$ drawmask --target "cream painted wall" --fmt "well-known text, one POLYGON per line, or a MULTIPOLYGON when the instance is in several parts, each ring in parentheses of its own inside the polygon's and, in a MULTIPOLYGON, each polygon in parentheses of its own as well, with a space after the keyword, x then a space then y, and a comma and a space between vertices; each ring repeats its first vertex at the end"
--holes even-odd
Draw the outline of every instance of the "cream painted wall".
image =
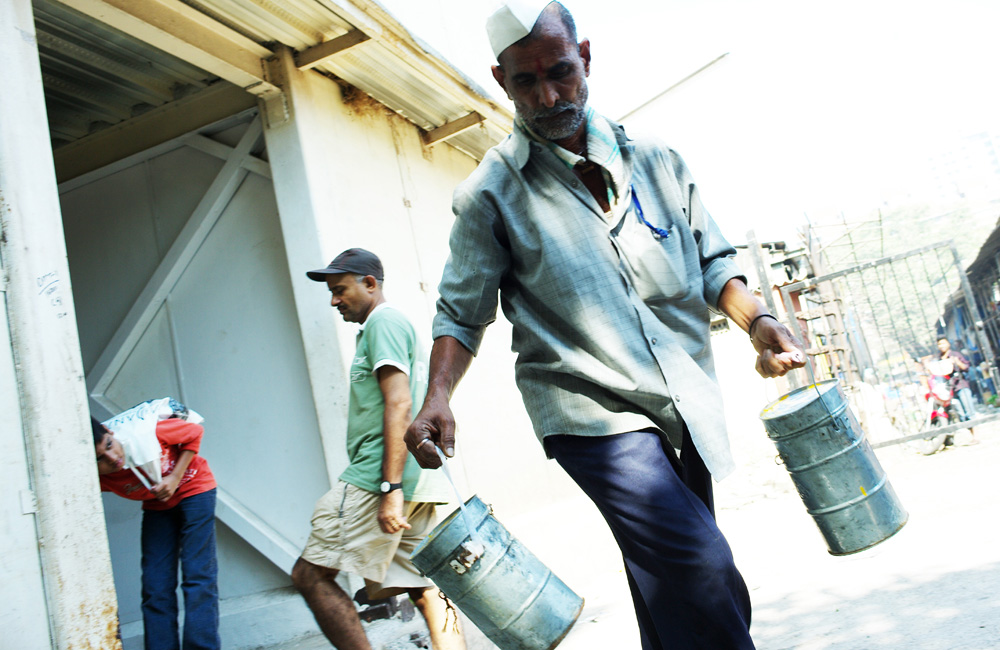
MULTIPOLYGON (((322 257, 313 261, 311 268, 322 266, 343 249, 359 245, 381 256, 386 270, 385 291, 389 300, 411 316, 429 351, 436 290, 448 253, 448 236, 452 223, 451 198, 454 187, 473 171, 477 162, 443 143, 431 149, 423 146, 417 127, 358 92, 346 98, 338 86, 322 76, 290 73, 293 118, 303 132, 300 136, 322 257)), ((510 326, 501 315, 488 332, 479 356, 455 394, 453 405, 460 428, 457 457, 453 473, 464 497, 475 493, 495 506, 498 516, 516 516, 577 491, 556 463, 547 461, 533 433, 513 378, 514 355, 510 351, 510 326)), ((329 334, 339 337, 342 363, 349 363, 356 330, 352 324, 336 323, 329 334)), ((324 286, 314 284, 315 299, 325 305, 329 297, 324 286)), ((274 172, 280 207, 283 211, 279 174, 274 172)), ((278 162, 269 140, 272 169, 278 162)), ((332 476, 341 468, 331 468, 332 476)))

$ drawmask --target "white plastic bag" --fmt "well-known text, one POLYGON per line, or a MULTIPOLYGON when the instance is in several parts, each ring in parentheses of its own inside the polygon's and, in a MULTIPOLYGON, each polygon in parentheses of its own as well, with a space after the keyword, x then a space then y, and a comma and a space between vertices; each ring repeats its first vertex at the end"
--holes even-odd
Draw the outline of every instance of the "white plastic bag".
POLYGON ((147 489, 162 481, 161 460, 161 448, 156 435, 156 426, 159 421, 171 418, 178 418, 197 424, 205 421, 200 415, 170 397, 167 397, 144 402, 121 413, 104 422, 105 426, 112 431, 123 447, 126 459, 125 468, 131 469, 147 489))

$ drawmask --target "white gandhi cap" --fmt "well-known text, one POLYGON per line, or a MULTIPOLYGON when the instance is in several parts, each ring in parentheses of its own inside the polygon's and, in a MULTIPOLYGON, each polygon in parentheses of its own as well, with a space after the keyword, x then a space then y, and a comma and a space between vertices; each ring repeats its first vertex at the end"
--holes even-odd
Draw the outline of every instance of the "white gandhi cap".
POLYGON ((486 29, 494 55, 498 58, 503 50, 530 34, 535 23, 544 9, 553 0, 506 0, 487 20, 486 29))

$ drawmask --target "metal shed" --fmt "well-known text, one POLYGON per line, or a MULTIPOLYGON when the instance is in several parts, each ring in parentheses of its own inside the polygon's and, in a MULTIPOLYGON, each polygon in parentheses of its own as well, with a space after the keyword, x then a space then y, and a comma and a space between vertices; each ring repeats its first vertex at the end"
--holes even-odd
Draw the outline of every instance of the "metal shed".
MULTIPOLYGON (((0 99, 0 296, 7 318, 1 319, 0 402, 11 416, 0 440, 5 533, 0 551, 0 596, 12 605, 0 614, 6 640, 21 648, 112 648, 119 621, 126 649, 139 645, 137 504, 98 496, 86 420, 90 411, 101 417, 150 397, 174 395, 207 416, 204 452, 220 482, 218 511, 224 643, 229 648, 255 647, 302 633, 315 625, 286 577, 307 532, 310 507, 343 466, 344 356, 353 350, 354 332, 335 319, 322 294, 301 272, 351 244, 376 249, 386 262, 388 294, 428 336, 436 282, 445 261, 451 190, 511 127, 512 114, 413 36, 379 5, 369 0, 12 0, 0 9, 0 37, 8 62, 7 90, 0 99)), ((515 393, 498 396, 497 408, 520 407, 515 393)))

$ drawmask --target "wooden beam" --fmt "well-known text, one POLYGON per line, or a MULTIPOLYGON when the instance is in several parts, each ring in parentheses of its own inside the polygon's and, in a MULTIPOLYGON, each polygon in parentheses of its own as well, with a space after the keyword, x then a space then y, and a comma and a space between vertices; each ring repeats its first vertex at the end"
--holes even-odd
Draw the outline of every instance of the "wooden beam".
POLYGON ((219 82, 197 93, 154 109, 135 118, 130 119, 58 148, 53 152, 58 183, 62 183, 130 156, 174 139, 240 112, 257 106, 256 97, 226 82, 219 82))
POLYGON ((375 0, 323 0, 323 4, 333 11, 343 20, 368 34, 389 52, 399 58, 401 65, 409 66, 429 83, 442 97, 446 97, 461 105, 472 107, 489 121, 508 133, 512 130, 513 116, 509 109, 492 101, 466 77, 447 62, 427 52, 424 46, 416 41, 410 33, 375 0))
POLYGON ((263 60, 273 56, 271 51, 204 14, 178 0, 59 0, 65 5, 230 82, 252 94, 264 96, 277 95, 281 90, 265 79, 263 60))
MULTIPOLYGON (((195 133, 188 136, 183 139, 184 144, 192 148, 225 161, 233 155, 233 148, 227 145, 200 134, 195 133)), ((243 162, 243 167, 248 170, 266 178, 271 178, 271 170, 268 162, 253 155, 248 155, 243 162)))
POLYGON ((295 56, 296 67, 300 70, 310 69, 324 62, 337 54, 370 39, 369 35, 360 30, 353 30, 329 41, 324 42, 301 52, 295 56))
POLYGON ((462 117, 448 122, 443 125, 432 130, 424 133, 423 137, 425 145, 430 146, 446 140, 477 125, 484 120, 484 116, 474 111, 462 117))

